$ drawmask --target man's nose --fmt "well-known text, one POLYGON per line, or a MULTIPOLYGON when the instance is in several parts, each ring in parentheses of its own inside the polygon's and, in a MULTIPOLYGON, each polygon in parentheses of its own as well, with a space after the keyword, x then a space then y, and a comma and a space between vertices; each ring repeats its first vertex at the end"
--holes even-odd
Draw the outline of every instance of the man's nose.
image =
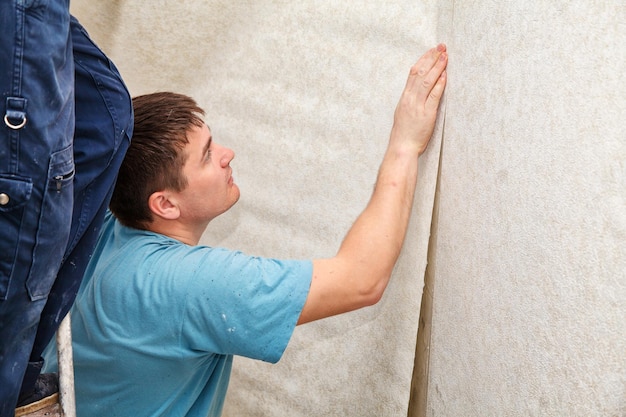
POLYGON ((230 162, 234 159, 235 155, 233 150, 229 148, 223 147, 223 152, 220 160, 222 167, 224 167, 228 166, 230 162))

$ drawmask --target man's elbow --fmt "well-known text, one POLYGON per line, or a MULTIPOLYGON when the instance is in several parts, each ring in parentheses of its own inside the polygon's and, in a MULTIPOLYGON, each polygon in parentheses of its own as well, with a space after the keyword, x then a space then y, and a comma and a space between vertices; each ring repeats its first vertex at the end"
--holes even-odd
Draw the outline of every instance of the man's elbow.
POLYGON ((387 286, 389 280, 389 276, 385 276, 378 279, 370 285, 365 286, 361 289, 360 296, 362 303, 362 307, 366 307, 375 305, 381 300, 387 286))

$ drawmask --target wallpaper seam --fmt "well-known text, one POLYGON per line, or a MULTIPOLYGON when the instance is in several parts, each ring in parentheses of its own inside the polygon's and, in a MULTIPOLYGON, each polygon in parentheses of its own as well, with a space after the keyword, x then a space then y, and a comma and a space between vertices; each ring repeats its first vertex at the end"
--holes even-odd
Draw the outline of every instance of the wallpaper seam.
POLYGON ((428 389, 428 377, 430 361, 430 344, 432 317, 432 305, 433 301, 435 257, 437 238, 438 216, 441 168, 445 133, 445 127, 447 104, 446 100, 443 108, 440 146, 434 195, 427 254, 426 256, 427 262, 424 274, 424 283, 421 302, 417 336, 415 358, 407 417, 424 417, 426 413, 428 389))

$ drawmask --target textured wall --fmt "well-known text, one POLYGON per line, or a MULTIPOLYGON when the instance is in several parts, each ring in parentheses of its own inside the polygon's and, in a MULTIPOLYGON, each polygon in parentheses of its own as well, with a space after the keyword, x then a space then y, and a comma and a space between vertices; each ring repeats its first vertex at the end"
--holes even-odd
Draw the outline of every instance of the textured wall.
POLYGON ((427 416, 626 416, 626 121, 626 4, 622 1, 488 1, 456 2, 454 6, 450 44, 452 61, 442 154, 436 246, 430 256, 435 259, 427 416))
POLYGON ((626 416, 626 180, 625 81, 626 11, 622 1, 385 1, 182 1, 146 0, 98 2, 91 0, 73 0, 73 10, 101 46, 115 60, 134 95, 162 89, 192 94, 207 111, 207 120, 217 140, 237 151, 232 165, 243 196, 233 210, 209 226, 204 243, 242 249, 251 254, 296 258, 330 256, 369 197, 391 124, 393 110, 410 65, 427 47, 444 40, 450 49, 449 81, 444 110, 430 147, 422 159, 416 204, 405 249, 385 297, 376 307, 299 327, 284 357, 276 366, 237 358, 225 412, 226 416, 404 416, 410 407, 413 415, 444 416, 626 416), (427 302, 428 336, 417 349, 418 365, 412 382, 423 400, 409 397, 427 253, 429 262, 427 302), (435 183, 438 187, 435 221, 431 228, 435 183))

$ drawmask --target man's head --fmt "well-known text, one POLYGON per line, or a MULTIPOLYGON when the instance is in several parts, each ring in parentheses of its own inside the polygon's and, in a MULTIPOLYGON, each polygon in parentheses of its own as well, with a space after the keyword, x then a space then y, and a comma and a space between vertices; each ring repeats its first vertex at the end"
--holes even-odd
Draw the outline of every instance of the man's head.
POLYGON ((151 229, 155 220, 171 220, 185 223, 192 227, 208 223, 211 219, 230 208, 239 198, 239 191, 232 181, 232 169, 228 166, 234 155, 232 151, 213 142, 210 131, 201 118, 205 113, 192 98, 179 94, 165 92, 139 96, 133 99, 135 124, 131 143, 120 170, 109 208, 122 224, 139 229, 151 229))

